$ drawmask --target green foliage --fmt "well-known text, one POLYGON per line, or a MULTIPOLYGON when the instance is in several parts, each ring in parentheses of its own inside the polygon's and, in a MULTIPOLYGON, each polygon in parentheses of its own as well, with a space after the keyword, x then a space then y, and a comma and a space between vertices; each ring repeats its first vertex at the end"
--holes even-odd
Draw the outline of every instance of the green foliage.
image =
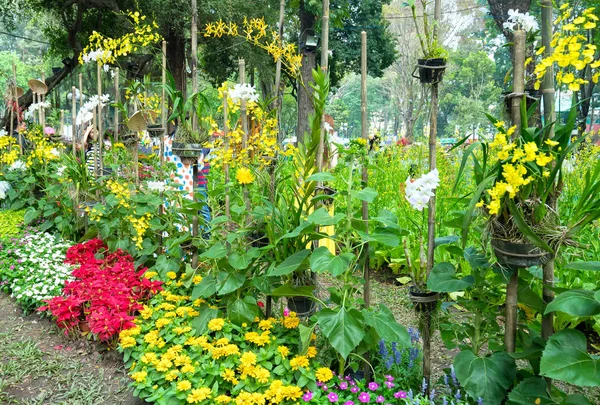
POLYGON ((22 225, 24 221, 25 210, 19 210, 17 211, 13 210, 0 210, 0 240, 12 237, 19 235, 22 231, 22 225))

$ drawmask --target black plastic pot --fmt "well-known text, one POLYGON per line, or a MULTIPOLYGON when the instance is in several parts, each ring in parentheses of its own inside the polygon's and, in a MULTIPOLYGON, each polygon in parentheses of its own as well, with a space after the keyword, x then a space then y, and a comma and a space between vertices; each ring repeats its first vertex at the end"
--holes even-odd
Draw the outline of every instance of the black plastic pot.
POLYGON ((417 67, 419 72, 419 76, 412 76, 419 78, 420 82, 426 84, 430 84, 437 83, 441 82, 446 68, 446 58, 433 58, 431 59, 418 59, 417 67))
POLYGON ((159 138, 165 134, 165 128, 164 128, 160 125, 152 125, 147 127, 147 131, 150 137, 153 138, 159 138))
POLYGON ((525 268, 533 266, 538 266, 544 264, 551 259, 552 254, 543 250, 532 244, 528 243, 516 243, 501 239, 491 238, 491 244, 499 264, 511 268, 525 268))
POLYGON ((409 287, 409 297, 415 308, 416 312, 430 312, 434 310, 437 306, 437 302, 439 298, 439 293, 435 292, 427 291, 422 291, 418 289, 413 286, 409 287))
POLYGON ((173 142, 172 147, 173 154, 179 156, 183 161, 192 162, 192 160, 196 161, 201 156, 202 152, 202 144, 190 143, 173 142))
POLYGON ((287 302, 288 308, 292 311, 296 312, 297 316, 301 318, 309 317, 315 313, 316 309, 315 302, 306 297, 297 296, 295 297, 288 297, 287 302))

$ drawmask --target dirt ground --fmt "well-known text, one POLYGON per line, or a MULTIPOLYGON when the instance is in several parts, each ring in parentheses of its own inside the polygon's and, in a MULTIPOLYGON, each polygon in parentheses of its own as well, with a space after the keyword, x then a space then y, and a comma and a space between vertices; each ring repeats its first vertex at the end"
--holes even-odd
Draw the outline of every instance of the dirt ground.
POLYGON ((145 403, 132 395, 132 390, 128 388, 129 380, 125 373, 120 354, 114 351, 108 351, 105 346, 79 338, 77 339, 67 337, 48 319, 42 319, 36 314, 25 316, 8 295, 0 292, 0 404, 45 405, 139 405, 145 403))

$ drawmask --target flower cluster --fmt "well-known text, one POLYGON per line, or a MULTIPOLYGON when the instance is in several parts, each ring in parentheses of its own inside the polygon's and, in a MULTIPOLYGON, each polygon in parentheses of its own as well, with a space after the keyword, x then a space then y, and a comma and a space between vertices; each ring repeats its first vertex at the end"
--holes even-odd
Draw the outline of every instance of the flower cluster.
POLYGON ((406 193, 405 197, 414 209, 421 211, 427 206, 430 198, 434 195, 434 191, 439 185, 439 173, 437 169, 435 169, 417 179, 407 178, 405 192, 406 193))
MULTIPOLYGON (((591 70, 591 80, 597 84, 600 76, 600 60, 595 59, 597 45, 589 42, 587 33, 597 25, 598 18, 593 12, 595 8, 589 8, 583 11, 580 16, 574 16, 572 7, 567 3, 561 5, 561 14, 554 23, 559 27, 554 34, 551 43, 553 50, 551 54, 543 59, 535 68, 534 72, 536 76, 535 88, 538 90, 549 66, 556 64, 558 68, 556 75, 556 80, 559 85, 567 85, 570 91, 579 91, 581 85, 588 84, 588 80, 576 73, 589 66, 591 70)), ((546 48, 542 47, 536 52, 540 56, 546 48)))
POLYGON ((76 125, 82 125, 89 122, 93 119, 93 110, 99 106, 102 107, 107 106, 110 101, 110 97, 107 93, 101 96, 95 95, 89 98, 81 107, 77 115, 76 120, 76 125))
POLYGON ((253 102, 257 102, 259 97, 257 92, 255 88, 249 84, 238 84, 233 85, 235 86, 229 91, 229 96, 233 102, 238 103, 242 100, 253 102))
POLYGON ((6 197, 6 195, 7 191, 11 189, 11 186, 9 182, 5 181, 0 181, 0 200, 4 200, 6 197))
POLYGON ((39 125, 33 125, 26 129, 23 129, 26 139, 34 145, 34 147, 27 157, 26 166, 29 168, 33 166, 45 166, 51 161, 57 160, 60 156, 59 148, 60 150, 62 144, 57 144, 50 141, 47 136, 43 132, 43 128, 39 125))
POLYGON ((36 103, 32 103, 24 113, 24 117, 26 120, 30 120, 35 119, 36 115, 40 110, 50 108, 51 106, 50 102, 46 101, 41 101, 36 103))
POLYGON ((501 169, 501 176, 503 180, 497 179, 491 189, 487 190, 490 200, 487 204, 482 199, 476 207, 486 207, 491 215, 499 214, 502 206, 502 200, 506 195, 513 200, 523 187, 528 185, 537 177, 550 177, 550 171, 545 167, 555 159, 553 149, 559 143, 549 139, 545 140, 543 150, 533 141, 526 142, 520 137, 513 141, 509 138, 515 133, 516 126, 506 129, 503 122, 499 121, 494 124, 499 131, 495 136, 494 141, 489 145, 496 154, 498 160, 502 162, 501 169))
POLYGON ((125 56, 138 51, 138 49, 148 46, 163 39, 157 31, 159 27, 155 21, 150 22, 146 21, 146 16, 141 14, 137 11, 133 12, 129 11, 125 14, 129 21, 132 27, 132 32, 129 32, 119 38, 113 38, 107 37, 95 30, 89 38, 88 45, 84 48, 79 60, 81 64, 87 63, 94 61, 101 65, 115 64, 118 57, 125 56))
POLYGON ((133 258, 128 254, 120 250, 112 253, 107 252, 104 244, 98 238, 72 247, 67 252, 66 263, 79 266, 71 273, 75 280, 66 282, 61 295, 46 301, 47 305, 38 310, 51 312, 59 327, 65 329, 65 334, 80 327, 80 322, 87 322, 91 332, 103 341, 109 341, 121 331, 134 327, 134 314, 143 308, 142 303, 162 289, 160 281, 151 281, 144 277, 145 269, 136 270, 133 258))
POLYGON ((276 61, 280 60, 284 66, 292 76, 296 77, 299 73, 301 65, 302 55, 298 53, 296 45, 292 43, 286 43, 274 29, 268 34, 269 27, 263 18, 254 18, 250 19, 244 18, 241 34, 236 23, 232 22, 226 23, 221 20, 215 23, 210 23, 206 24, 204 32, 205 37, 219 38, 223 36, 240 36, 245 37, 247 41, 267 51, 276 61))
POLYGON ((535 31, 539 30, 539 26, 534 16, 530 15, 528 12, 524 13, 519 13, 518 8, 517 10, 511 9, 508 12, 508 18, 506 22, 504 22, 503 27, 506 29, 513 31, 520 29, 529 32, 535 31))
POLYGON ((0 167, 7 165, 11 165, 15 163, 19 157, 19 146, 14 137, 4 135, 6 136, 0 136, 0 167))
POLYGON ((389 343, 384 340, 380 340, 377 355, 373 355, 373 366, 376 372, 384 374, 391 374, 396 378, 395 382, 399 384, 406 389, 411 388, 416 388, 420 385, 421 379, 421 372, 420 361, 421 357, 420 342, 420 336, 418 330, 413 328, 407 328, 411 339, 411 347, 399 349, 397 342, 393 342, 389 343))
POLYGON ((72 267, 64 263, 65 253, 70 244, 48 233, 32 232, 27 231, 22 237, 11 239, 3 243, 1 249, 6 255, 0 263, 0 280, 6 284, 7 290, 26 311, 32 310, 42 305, 45 300, 59 295, 66 280, 71 278, 72 267))
MULTIPOLYGON (((120 333, 120 347, 130 368, 129 373, 141 398, 169 397, 172 404, 290 404, 299 401, 303 393, 303 388, 307 383, 316 389, 315 369, 322 379, 326 379, 326 373, 313 362, 318 351, 311 345, 306 353, 294 353, 299 344, 299 320, 294 312, 286 312, 287 316, 276 318, 255 317, 254 321, 237 325, 221 315, 218 308, 201 298, 193 299, 187 294, 189 290, 181 288, 187 276, 169 272, 166 290, 155 296, 140 312, 140 316, 135 321, 137 327, 120 333)), ((197 285, 203 278, 196 274, 191 281, 197 285)), ((149 278, 157 274, 148 273, 149 278)))

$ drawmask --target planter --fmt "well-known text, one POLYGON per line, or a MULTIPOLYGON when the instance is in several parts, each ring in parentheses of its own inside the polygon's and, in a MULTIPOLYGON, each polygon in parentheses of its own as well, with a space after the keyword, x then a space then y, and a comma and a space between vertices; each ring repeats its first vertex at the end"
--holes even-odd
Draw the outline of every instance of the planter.
POLYGON ((202 153, 203 148, 201 144, 195 143, 189 143, 173 142, 172 147, 173 154, 179 156, 183 163, 187 165, 190 164, 195 164, 198 160, 202 153))
POLYGON ((294 296, 296 297, 288 297, 287 302, 288 308, 292 311, 296 312, 297 316, 301 318, 306 318, 312 316, 316 311, 316 306, 315 302, 306 297, 294 296))
MULTIPOLYGON (((542 95, 541 90, 529 89, 525 89, 526 103, 526 107, 528 111, 535 103, 540 101, 542 95)), ((510 116, 512 107, 511 103, 512 99, 512 92, 508 91, 504 91, 502 95, 505 105, 505 110, 507 115, 510 116)))
POLYGON ((427 291, 422 291, 418 289, 413 286, 409 287, 409 297, 415 308, 416 312, 430 312, 434 310, 437 306, 437 302, 439 298, 439 293, 435 292, 427 291))
POLYGON ((129 148, 135 147, 138 143, 138 139, 137 134, 133 133, 128 133, 121 135, 120 140, 123 145, 129 148))
POLYGON ((530 243, 516 243, 501 239, 491 238, 491 244, 499 264, 511 268, 525 268, 533 266, 538 266, 546 263, 552 257, 551 253, 545 251, 530 243))
POLYGON ((415 69, 415 72, 418 68, 419 73, 416 77, 413 71, 413 77, 418 78, 422 84, 432 84, 441 82, 444 73, 446 68, 446 58, 433 58, 431 59, 418 59, 418 63, 415 69))
POLYGON ((148 126, 147 131, 150 137, 154 139, 162 137, 165 133, 165 128, 164 128, 159 125, 150 125, 152 126, 148 126))

